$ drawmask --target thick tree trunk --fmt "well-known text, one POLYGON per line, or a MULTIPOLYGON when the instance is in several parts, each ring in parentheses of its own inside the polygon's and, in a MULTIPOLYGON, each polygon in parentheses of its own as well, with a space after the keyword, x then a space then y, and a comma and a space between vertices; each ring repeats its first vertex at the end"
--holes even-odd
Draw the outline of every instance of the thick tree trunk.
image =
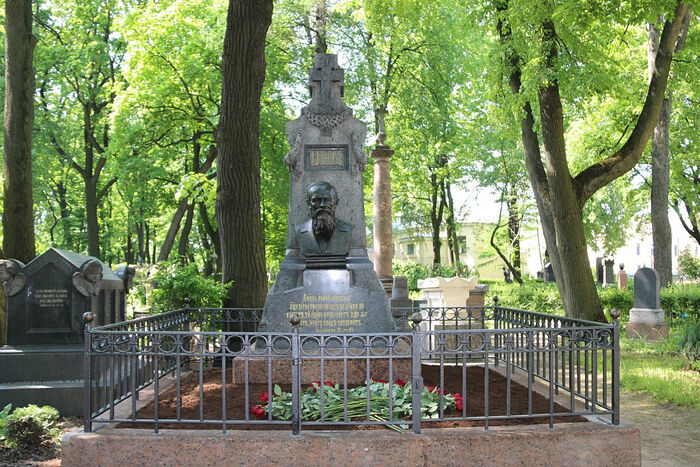
POLYGON ((542 139, 545 152, 546 170, 551 206, 555 228, 555 235, 557 250, 561 258, 566 258, 560 263, 561 276, 556 278, 557 282, 562 281, 565 285, 569 310, 565 310, 568 316, 572 316, 593 321, 605 322, 606 320, 590 268, 582 218, 582 206, 575 192, 573 181, 569 171, 565 152, 563 118, 558 86, 554 84, 540 89, 539 95, 540 113, 542 125, 542 139))
MULTIPOLYGON (((658 121, 652 136, 652 154, 651 212, 654 262, 654 267, 659 274, 661 288, 670 285, 672 281, 672 233, 668 216, 670 176, 669 170, 670 120, 673 98, 672 91, 669 89, 662 105, 658 121)), ((659 44, 659 30, 652 24, 648 24, 648 59, 649 79, 653 76, 659 44)), ((682 50, 684 46, 691 17, 691 13, 689 9, 685 14, 678 39, 675 46, 675 52, 682 50)))
POLYGON ((654 265, 659 275, 661 287, 669 286, 672 281, 672 233, 668 216, 670 176, 669 167, 669 130, 672 95, 669 90, 668 97, 664 100, 658 122, 652 137, 652 172, 651 195, 651 213, 654 265))
POLYGON ((265 39, 271 20, 273 5, 272 0, 230 0, 224 44, 222 68, 222 92, 220 125, 217 133, 219 150, 217 174, 217 192, 216 209, 222 253, 222 282, 228 285, 228 295, 224 305, 234 307, 263 307, 267 290, 264 241, 260 209, 260 157, 259 138, 260 98, 265 75, 265 39))
POLYGON ((3 246, 7 256, 27 263, 37 255, 35 248, 31 158, 33 115, 34 76, 33 67, 33 51, 37 40, 32 34, 32 21, 31 0, 5 0, 5 85, 4 118, 4 193, 2 219, 3 229, 3 246))

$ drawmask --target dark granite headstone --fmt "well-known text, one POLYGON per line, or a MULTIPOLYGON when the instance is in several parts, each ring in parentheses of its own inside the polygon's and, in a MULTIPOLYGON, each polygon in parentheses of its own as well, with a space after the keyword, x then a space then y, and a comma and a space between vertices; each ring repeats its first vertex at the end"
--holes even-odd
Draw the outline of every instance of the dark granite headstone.
POLYGON ((544 281, 547 282, 555 282, 555 277, 552 264, 551 262, 545 264, 545 270, 544 281))
POLYGON ((660 283, 657 271, 651 268, 642 267, 634 274, 634 308, 649 309, 660 309, 660 283))
POLYGON ((601 286, 604 282, 604 269, 603 262, 604 258, 602 257, 597 257, 596 260, 596 275, 597 283, 601 286))
POLYGON ((96 314, 100 325, 123 319, 122 308, 117 302, 124 302, 124 283, 104 264, 94 258, 62 250, 51 248, 25 266, 20 273, 25 276, 25 283, 22 289, 8 296, 8 327, 7 344, 11 346, 22 345, 31 345, 80 344, 83 340, 83 313, 90 310, 96 314))
POLYGON ((0 348, 0 408, 9 402, 18 407, 29 404, 50 405, 58 409, 62 415, 83 415, 83 389, 84 351, 83 342, 84 322, 81 316, 88 310, 96 314, 99 325, 124 320, 124 281, 100 261, 95 258, 57 249, 51 248, 25 266, 16 260, 0 260, 0 279, 8 296, 8 327, 7 346, 0 348))

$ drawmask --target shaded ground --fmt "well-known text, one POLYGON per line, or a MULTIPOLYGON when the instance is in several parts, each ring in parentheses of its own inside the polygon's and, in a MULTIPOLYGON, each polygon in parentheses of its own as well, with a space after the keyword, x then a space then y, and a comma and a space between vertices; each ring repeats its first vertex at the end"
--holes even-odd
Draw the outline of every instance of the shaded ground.
MULTIPOLYGON (((250 405, 258 403, 260 394, 268 389, 267 384, 250 384, 249 405, 245 404, 245 390, 243 386, 230 383, 226 385, 226 412, 228 420, 238 420, 245 419, 246 411, 250 411, 250 405)), ((485 375, 483 367, 469 366, 466 371, 466 394, 464 400, 468 417, 484 416, 484 391, 485 375)), ((221 383, 222 379, 220 369, 211 369, 204 372, 202 388, 205 402, 203 409, 204 419, 216 420, 221 419, 222 409, 221 383)), ((192 373, 181 382, 181 419, 196 420, 200 418, 198 373, 192 373)), ((506 378, 495 372, 489 372, 489 416, 506 415, 507 407, 506 399, 507 385, 506 378)), ((527 388, 511 381, 510 411, 512 415, 528 413, 528 393, 527 388)), ((177 395, 174 387, 162 393, 158 406, 158 419, 175 419, 177 415, 177 395)), ((463 379, 462 368, 444 366, 444 386, 449 393, 463 393, 463 379)), ((423 422, 423 426, 433 428, 479 426, 484 426, 482 421, 449 420, 440 422, 423 422)), ((548 417, 538 417, 509 420, 491 420, 490 425, 538 424, 548 423, 548 417)), ((425 364, 422 371, 425 385, 440 385, 439 367, 425 364)), ((549 413, 549 400, 536 393, 532 393, 532 413, 549 413)), ((172 424, 159 423, 159 428, 188 429, 222 429, 220 424, 212 425, 172 424)), ((257 430, 290 430, 290 425, 238 425, 234 429, 257 430)), ((150 403, 137 412, 137 418, 151 420, 154 416, 154 404, 150 403)), ((386 429, 381 426, 368 427, 308 426, 302 429, 386 429)), ((584 418, 576 416, 555 416, 555 423, 586 421, 584 418)), ((145 423, 130 424, 125 423, 117 426, 124 428, 149 428, 153 425, 145 423)), ((444 414, 448 417, 457 417, 462 412, 452 411, 444 414)), ((555 404, 554 412, 567 412, 567 409, 555 404)), ((289 391, 290 387, 281 386, 284 391, 289 391)))
POLYGON ((661 404, 654 402, 651 396, 645 394, 629 393, 621 393, 621 421, 634 426, 640 429, 642 438, 642 465, 646 467, 667 466, 700 466, 700 410, 687 407, 679 407, 672 404, 661 404))

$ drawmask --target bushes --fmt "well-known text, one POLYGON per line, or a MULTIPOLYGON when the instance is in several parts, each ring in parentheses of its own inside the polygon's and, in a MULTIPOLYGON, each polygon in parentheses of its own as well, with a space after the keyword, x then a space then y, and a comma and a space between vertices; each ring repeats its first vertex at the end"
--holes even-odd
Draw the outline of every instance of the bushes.
POLYGON ((426 265, 414 263, 402 263, 394 262, 392 266, 394 276, 406 276, 409 290, 414 291, 418 291, 417 280, 431 277, 469 277, 474 272, 466 266, 460 263, 456 265, 426 265))
POLYGON ((660 298, 661 304, 661 308, 665 310, 667 318, 671 324, 680 323, 687 324, 700 322, 700 285, 696 284, 683 284, 679 285, 675 285, 662 289, 660 298))
POLYGON ((679 344, 679 347, 683 355, 688 361, 690 366, 693 367, 700 365, 700 321, 686 328, 679 344))
POLYGON ((696 280, 700 279, 700 259, 694 258, 690 253, 690 247, 685 247, 687 248, 683 249, 678 257, 679 272, 685 279, 690 280, 696 280))
MULTIPOLYGON (((8 446, 23 449, 34 448, 46 442, 57 442, 60 432, 54 425, 58 419, 59 413, 55 408, 48 406, 39 407, 32 404, 25 407, 17 408, 10 415, 6 417, 4 424, 4 435, 8 446)), ((9 407, 5 407, 4 411, 9 409, 9 407)))
POLYGON ((487 303, 489 303, 495 295, 499 297, 499 304, 504 307, 520 309, 542 313, 551 314, 563 314, 563 310, 557 287, 554 283, 545 283, 529 281, 520 286, 517 284, 494 283, 489 285, 489 291, 487 297, 487 303))
POLYGON ((150 295, 150 304, 152 309, 159 313, 184 307, 184 298, 190 298, 192 307, 221 307, 222 301, 226 295, 225 290, 221 284, 211 278, 203 277, 197 268, 196 264, 192 263, 183 265, 179 263, 174 262, 160 264, 153 279, 155 288, 150 295))

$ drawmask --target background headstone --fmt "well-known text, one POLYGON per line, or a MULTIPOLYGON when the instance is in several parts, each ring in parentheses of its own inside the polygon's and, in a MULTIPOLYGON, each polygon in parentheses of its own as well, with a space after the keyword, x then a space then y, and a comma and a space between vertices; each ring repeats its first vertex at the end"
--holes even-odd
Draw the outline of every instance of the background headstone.
POLYGON ((634 306, 630 311, 630 318, 626 328, 626 333, 628 337, 637 338, 644 338, 648 340, 653 340, 668 337, 668 326, 665 322, 665 315, 664 310, 660 308, 660 282, 658 273, 654 269, 643 267, 638 270, 634 276, 634 306))
POLYGON ((9 271, 16 276, 9 278, 16 286, 19 275, 24 276, 22 288, 11 287, 13 294, 8 296, 8 345, 0 349, 0 407, 11 402, 15 407, 29 404, 50 405, 58 409, 62 415, 83 415, 83 389, 84 351, 83 340, 84 322, 82 316, 86 311, 94 312, 100 325, 124 320, 124 282, 103 263, 95 258, 57 249, 51 248, 17 271, 9 271))
POLYGON ((615 285, 614 262, 614 258, 608 258, 604 260, 604 285, 615 285))

